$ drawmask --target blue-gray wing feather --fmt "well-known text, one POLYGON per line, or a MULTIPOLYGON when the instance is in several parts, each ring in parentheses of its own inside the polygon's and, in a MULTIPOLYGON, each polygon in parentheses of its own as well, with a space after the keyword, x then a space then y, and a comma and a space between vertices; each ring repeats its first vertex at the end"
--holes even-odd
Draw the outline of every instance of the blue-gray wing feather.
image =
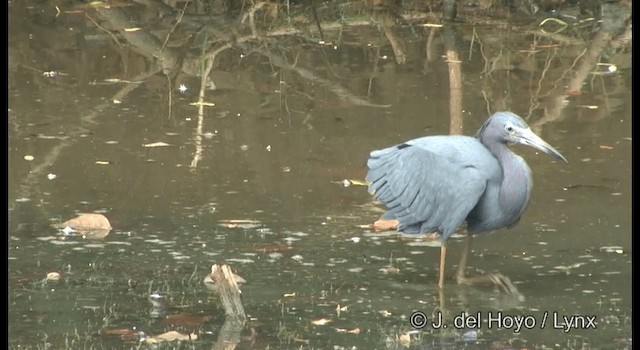
POLYGON ((486 189, 489 175, 478 160, 487 156, 488 152, 482 148, 476 155, 477 140, 466 137, 453 138, 429 137, 413 140, 403 144, 371 152, 367 165, 369 169, 366 178, 369 183, 369 190, 376 198, 387 206, 386 218, 396 218, 399 222, 398 230, 410 233, 440 232, 446 239, 462 224, 469 213, 476 205, 486 189))

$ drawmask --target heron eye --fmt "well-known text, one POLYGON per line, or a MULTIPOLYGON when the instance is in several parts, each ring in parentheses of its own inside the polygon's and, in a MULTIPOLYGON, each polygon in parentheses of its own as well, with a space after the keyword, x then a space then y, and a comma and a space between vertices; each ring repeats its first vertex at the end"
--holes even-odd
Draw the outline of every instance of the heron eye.
POLYGON ((512 126, 508 125, 504 128, 509 132, 509 133, 514 132, 514 128, 512 126))

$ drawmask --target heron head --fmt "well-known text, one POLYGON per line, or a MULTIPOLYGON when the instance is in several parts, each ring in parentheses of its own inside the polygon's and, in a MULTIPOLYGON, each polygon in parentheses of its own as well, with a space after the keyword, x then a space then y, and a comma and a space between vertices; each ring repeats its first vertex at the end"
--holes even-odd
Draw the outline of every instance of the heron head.
POLYGON ((518 144, 526 145, 537 149, 559 160, 568 162, 566 158, 558 151, 533 132, 522 118, 510 112, 498 112, 491 116, 476 135, 485 141, 489 140, 498 141, 509 145, 518 144))

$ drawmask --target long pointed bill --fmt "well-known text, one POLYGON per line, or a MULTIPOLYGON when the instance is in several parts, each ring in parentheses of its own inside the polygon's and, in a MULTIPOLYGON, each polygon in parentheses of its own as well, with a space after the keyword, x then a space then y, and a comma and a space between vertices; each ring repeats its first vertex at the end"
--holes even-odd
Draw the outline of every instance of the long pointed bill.
POLYGON ((524 129, 520 129, 518 134, 515 138, 516 142, 536 148, 557 159, 568 163, 568 160, 558 151, 542 139, 532 131, 528 128, 524 129))

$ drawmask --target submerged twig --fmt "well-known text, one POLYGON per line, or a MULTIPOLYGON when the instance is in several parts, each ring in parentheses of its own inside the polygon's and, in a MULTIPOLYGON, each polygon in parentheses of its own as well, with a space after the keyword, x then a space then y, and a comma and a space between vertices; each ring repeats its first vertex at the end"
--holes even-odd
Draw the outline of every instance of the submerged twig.
POLYGON ((242 304, 240 296, 240 290, 237 283, 235 274, 233 273, 228 265, 223 265, 221 266, 214 264, 211 269, 211 277, 220 295, 220 299, 222 303, 225 313, 229 317, 243 320, 246 318, 243 305, 242 304))

